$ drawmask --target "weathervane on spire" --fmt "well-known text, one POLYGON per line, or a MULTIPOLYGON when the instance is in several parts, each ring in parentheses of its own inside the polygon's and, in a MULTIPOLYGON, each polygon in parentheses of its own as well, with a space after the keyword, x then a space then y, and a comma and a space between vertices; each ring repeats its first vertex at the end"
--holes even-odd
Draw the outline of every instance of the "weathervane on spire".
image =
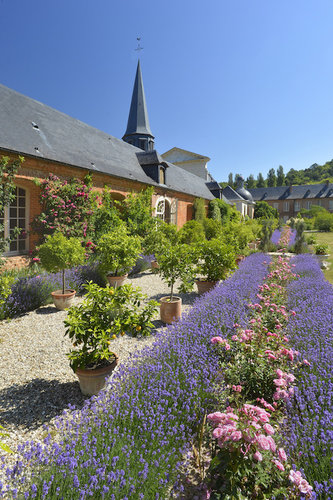
POLYGON ((137 37, 137 41, 138 45, 136 49, 135 50, 139 52, 144 49, 143 48, 143 46, 142 48, 140 44, 141 38, 142 37, 137 37))

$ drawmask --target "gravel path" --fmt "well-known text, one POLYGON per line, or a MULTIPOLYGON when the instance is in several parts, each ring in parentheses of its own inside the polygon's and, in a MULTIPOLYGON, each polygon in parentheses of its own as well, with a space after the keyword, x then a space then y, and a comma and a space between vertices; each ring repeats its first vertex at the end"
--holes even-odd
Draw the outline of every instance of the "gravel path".
MULTIPOLYGON (((67 314, 67 311, 59 311, 51 304, 28 313, 18 318, 0 322, 0 423, 10 435, 3 439, 15 452, 19 443, 30 439, 39 440, 44 436, 43 425, 48 423, 70 405, 81 407, 85 400, 80 391, 77 379, 70 367, 66 354, 71 346, 71 342, 64 334, 65 330, 63 321, 67 314)), ((120 363, 126 360, 135 351, 154 342, 154 335, 163 325, 157 312, 154 322, 156 329, 152 332, 152 336, 139 339, 124 336, 113 341, 111 349, 119 355, 120 363)), ((148 297, 157 300, 168 293, 168 288, 157 274, 147 271, 126 280, 135 286, 139 286, 148 297)), ((185 295, 177 294, 183 298, 183 313, 189 310, 197 295, 196 291, 185 295)), ((83 299, 77 297, 76 304, 83 299)))

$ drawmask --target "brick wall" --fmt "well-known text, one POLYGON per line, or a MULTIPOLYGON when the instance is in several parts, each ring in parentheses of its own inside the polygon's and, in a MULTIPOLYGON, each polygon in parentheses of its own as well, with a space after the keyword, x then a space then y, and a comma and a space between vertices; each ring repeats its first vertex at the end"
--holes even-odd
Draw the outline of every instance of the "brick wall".
MULTIPOLYGON (((34 182, 36 179, 41 180, 47 178, 50 173, 68 180, 74 177, 82 180, 88 173, 87 169, 60 164, 42 159, 25 156, 25 160, 16 177, 15 184, 27 190, 28 196, 29 223, 41 212, 41 206, 39 201, 40 189, 34 182)), ((115 177, 105 174, 97 172, 93 172, 93 181, 94 189, 101 192, 106 184, 109 187, 115 199, 123 199, 130 192, 138 192, 143 189, 146 185, 139 182, 115 177)), ((156 201, 160 196, 166 196, 170 202, 177 201, 177 225, 179 228, 192 218, 193 212, 193 204, 195 197, 156 187, 152 200, 152 205, 155 209, 156 201)), ((35 246, 38 236, 34 234, 29 234, 29 250, 33 250, 35 246)), ((8 153, 0 151, 0 155, 10 156, 15 160, 18 155, 8 155, 8 153)), ((206 204, 208 207, 208 200, 206 204)))

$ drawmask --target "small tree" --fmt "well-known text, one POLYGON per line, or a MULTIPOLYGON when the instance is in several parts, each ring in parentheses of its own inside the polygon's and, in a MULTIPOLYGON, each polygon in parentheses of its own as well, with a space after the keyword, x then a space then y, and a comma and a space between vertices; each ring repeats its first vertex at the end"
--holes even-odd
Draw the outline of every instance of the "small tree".
POLYGON ((165 244, 160 248, 160 252, 155 255, 159 264, 159 273, 164 281, 167 283, 170 288, 170 301, 173 301, 174 286, 177 279, 180 279, 182 283, 179 289, 182 293, 192 289, 194 280, 194 269, 193 264, 195 257, 193 248, 186 244, 176 244, 174 245, 168 241, 165 241, 165 244))
POLYGON ((219 239, 213 239, 209 241, 205 241, 198 245, 197 254, 200 260, 197 266, 197 270, 200 274, 204 275, 207 281, 217 281, 225 279, 230 271, 236 267, 235 254, 234 248, 230 245, 224 243, 219 239))
POLYGON ((215 199, 209 202, 208 211, 208 217, 214 220, 221 222, 221 213, 220 208, 218 203, 219 199, 215 199))
POLYGON ((122 225, 116 228, 113 232, 103 235, 99 241, 96 250, 96 255, 101 270, 106 274, 110 274, 114 276, 119 276, 128 273, 135 264, 141 249, 141 238, 137 236, 130 236, 125 226, 122 225))
POLYGON ((153 188, 149 187, 137 193, 130 193, 124 201, 119 206, 122 219, 127 225, 130 235, 137 235, 144 237, 149 231, 154 224, 154 219, 152 216, 152 202, 153 188))
POLYGON ((304 233, 305 227, 305 223, 302 219, 298 219, 295 226, 296 228, 296 238, 294 246, 294 250, 296 254, 300 254, 304 252, 306 248, 306 245, 304 233))
POLYGON ((67 238, 61 233, 56 233, 53 235, 49 235, 44 243, 39 248, 38 255, 45 270, 49 272, 57 272, 62 271, 62 293, 65 294, 65 269, 80 265, 84 262, 85 254, 85 250, 82 246, 80 240, 77 238, 67 238))

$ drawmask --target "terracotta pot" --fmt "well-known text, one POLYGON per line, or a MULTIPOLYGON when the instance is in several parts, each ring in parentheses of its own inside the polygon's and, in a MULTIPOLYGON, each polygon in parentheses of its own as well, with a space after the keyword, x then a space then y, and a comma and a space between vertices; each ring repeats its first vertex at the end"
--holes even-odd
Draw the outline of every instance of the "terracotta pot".
POLYGON ((236 265, 238 266, 242 260, 244 260, 245 257, 242 255, 240 255, 236 257, 236 265))
POLYGON ((108 365, 100 368, 87 369, 77 368, 75 372, 78 377, 80 387, 82 394, 90 396, 95 395, 103 388, 105 384, 105 380, 112 372, 116 367, 118 363, 119 359, 117 355, 115 355, 115 359, 108 365))
POLYGON ((209 291, 215 287, 218 282, 219 281, 210 281, 200 280, 196 280, 195 282, 197 286, 199 295, 203 294, 209 291))
POLYGON ((156 260, 152 260, 154 261, 151 261, 151 268, 154 269, 159 269, 160 266, 159 265, 157 261, 156 260))
POLYGON ((124 274, 126 275, 118 276, 107 276, 107 279, 110 285, 111 286, 115 288, 122 285, 128 276, 128 274, 124 274))
POLYGON ((69 308, 73 303, 76 292, 75 290, 66 289, 64 294, 63 295, 62 290, 57 290, 53 292, 51 292, 51 297, 52 295, 53 302, 57 309, 62 310, 69 308))
POLYGON ((165 323, 170 324, 175 321, 180 319, 181 315, 182 307, 182 298, 174 296, 171 302, 169 298, 171 297, 167 296, 160 299, 160 316, 161 320, 165 323))

